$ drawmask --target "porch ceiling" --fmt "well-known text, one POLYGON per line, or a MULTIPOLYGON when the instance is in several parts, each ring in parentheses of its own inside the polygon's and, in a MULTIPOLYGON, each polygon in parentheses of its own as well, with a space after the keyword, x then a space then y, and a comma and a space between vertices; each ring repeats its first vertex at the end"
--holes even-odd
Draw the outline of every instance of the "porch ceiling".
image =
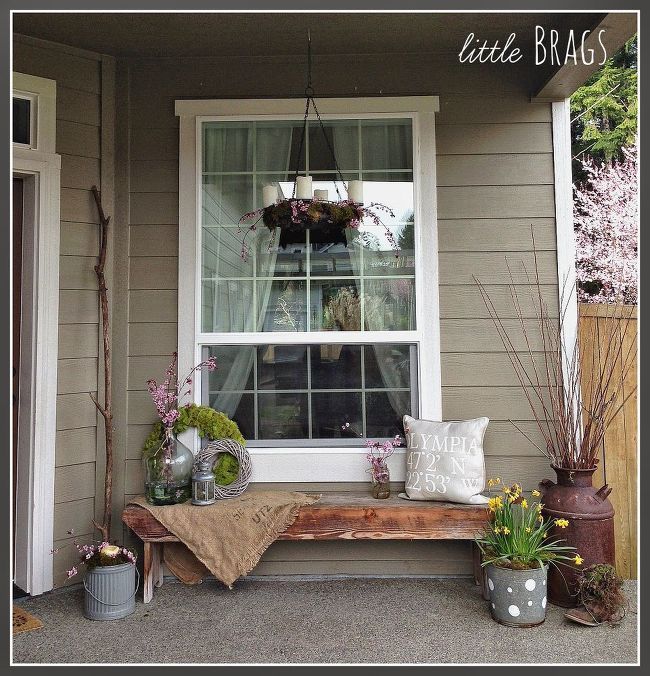
MULTIPOLYGON (((556 66, 534 66, 535 25, 542 25, 548 31, 554 28, 564 33, 572 28, 578 37, 583 30, 592 30, 607 19, 627 15, 595 13, 480 13, 480 19, 473 13, 135 13, 17 13, 13 14, 14 32, 119 57, 141 58, 295 56, 300 61, 304 56, 307 28, 311 29, 314 55, 343 54, 428 54, 455 59, 470 31, 490 45, 497 39, 502 46, 510 33, 515 33, 530 70, 530 92, 539 92, 561 69, 556 66)), ((633 34, 636 20, 635 15, 629 13, 625 29, 617 33, 616 40, 633 34)), ((588 67, 579 77, 588 77, 588 67)), ((552 96, 554 92, 546 90, 544 96, 552 96)))

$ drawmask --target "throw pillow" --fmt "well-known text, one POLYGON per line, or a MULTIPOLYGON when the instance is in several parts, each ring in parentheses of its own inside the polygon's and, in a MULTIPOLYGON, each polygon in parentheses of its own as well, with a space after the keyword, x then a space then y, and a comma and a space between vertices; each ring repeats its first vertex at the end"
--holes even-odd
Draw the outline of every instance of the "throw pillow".
POLYGON ((407 467, 405 488, 407 493, 399 496, 413 500, 435 500, 471 504, 487 504, 487 498, 480 494, 485 488, 485 471, 483 449, 483 438, 490 419, 485 417, 464 421, 441 422, 414 419, 406 414, 403 419, 406 436, 406 449, 407 467))

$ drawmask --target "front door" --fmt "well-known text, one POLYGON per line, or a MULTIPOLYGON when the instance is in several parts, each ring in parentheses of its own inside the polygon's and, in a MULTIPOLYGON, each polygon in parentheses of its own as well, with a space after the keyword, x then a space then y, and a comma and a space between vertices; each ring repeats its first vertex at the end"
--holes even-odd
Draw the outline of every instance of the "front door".
POLYGON ((20 352, 22 291, 22 250, 24 187, 23 180, 19 178, 13 178, 13 255, 12 259, 13 281, 12 312, 13 323, 12 376, 12 432, 13 446, 12 450, 13 458, 13 526, 15 536, 16 497, 17 477, 19 398, 20 352))

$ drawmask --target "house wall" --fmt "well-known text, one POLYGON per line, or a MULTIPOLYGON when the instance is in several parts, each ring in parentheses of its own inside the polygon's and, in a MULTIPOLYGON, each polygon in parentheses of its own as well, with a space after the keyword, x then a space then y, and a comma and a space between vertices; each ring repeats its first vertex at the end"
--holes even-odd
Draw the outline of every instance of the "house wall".
MULTIPOLYGON (((60 282, 57 415, 54 524, 55 547, 62 547, 71 541, 66 531, 73 529, 81 538, 92 533, 92 521, 99 506, 95 501, 103 460, 102 430, 98 430, 97 413, 88 393, 97 391, 100 379, 97 281, 93 270, 98 250, 98 218, 90 187, 97 184, 109 202, 114 170, 108 166, 111 155, 107 142, 112 132, 107 88, 110 80, 111 60, 96 54, 22 37, 17 35, 14 40, 13 71, 57 80, 56 125, 56 153, 61 154, 60 247, 60 282)), ((65 572, 76 558, 76 550, 67 546, 54 557, 55 584, 61 584, 65 572)))
MULTIPOLYGON (((547 461, 506 420, 513 418, 536 439, 532 416, 473 280, 474 275, 487 285, 502 314, 515 317, 506 286, 510 280, 506 258, 511 260, 514 279, 524 283, 520 260, 532 267, 531 225, 534 231, 542 287, 551 307, 557 307, 552 137, 550 104, 529 104, 524 71, 513 65, 504 81, 503 72, 462 68, 453 57, 391 54, 391 68, 378 56, 315 57, 314 78, 317 96, 439 94, 441 110, 437 117, 438 195, 443 411, 445 420, 488 415, 491 419, 485 442, 487 473, 532 488, 550 473, 547 461)), ((118 72, 122 120, 118 117, 118 173, 128 172, 117 201, 128 206, 128 220, 118 222, 119 253, 116 247, 116 275, 125 286, 118 350, 126 357, 114 363, 126 385, 124 408, 126 414, 124 466, 115 469, 124 476, 124 497, 142 492, 141 446, 155 416, 145 385, 147 377, 162 373, 177 342, 178 202, 178 120, 173 114, 175 98, 278 98, 302 96, 304 65, 299 58, 269 58, 204 59, 147 59, 124 62, 118 72)), ((469 543, 332 542, 280 542, 271 546, 254 572, 259 575, 348 573, 379 574, 470 574, 469 543)), ((329 490, 341 485, 291 484, 291 489, 329 490)))
MULTIPOLYGON (((178 121, 173 112, 175 98, 280 98, 301 96, 305 64, 299 59, 275 58, 118 60, 116 85, 112 58, 21 36, 14 37, 14 70, 57 80, 57 151, 62 157, 59 366, 55 498, 55 547, 71 542, 66 532, 73 527, 80 538, 92 533, 91 519, 100 512, 103 475, 103 430, 87 392, 102 389, 96 282, 93 270, 98 244, 98 219, 89 188, 97 183, 112 224, 108 287, 114 300, 112 317, 115 445, 113 536, 132 541, 118 518, 129 496, 142 492, 141 445, 155 417, 145 386, 148 377, 163 372, 177 339, 178 199, 178 121)), ((546 460, 506 420, 511 417, 537 438, 528 408, 474 283, 473 274, 485 283, 503 315, 515 316, 505 286, 510 280, 505 258, 510 259, 515 278, 523 283, 519 260, 532 264, 531 225, 534 231, 543 288, 551 307, 557 307, 551 105, 529 103, 524 70, 513 65, 505 81, 502 72, 466 70, 451 57, 391 54, 392 69, 386 69, 384 59, 374 56, 316 57, 314 75, 318 96, 437 94, 442 108, 436 119, 443 409, 445 420, 487 415, 491 418, 485 442, 487 473, 531 488, 550 473, 546 460)), ((468 574, 472 571, 468 542, 278 542, 267 551, 255 574, 468 574)), ((54 558, 56 584, 60 583, 75 554, 69 547, 54 558)), ((341 484, 290 484, 291 489, 323 491, 342 488, 341 484)))

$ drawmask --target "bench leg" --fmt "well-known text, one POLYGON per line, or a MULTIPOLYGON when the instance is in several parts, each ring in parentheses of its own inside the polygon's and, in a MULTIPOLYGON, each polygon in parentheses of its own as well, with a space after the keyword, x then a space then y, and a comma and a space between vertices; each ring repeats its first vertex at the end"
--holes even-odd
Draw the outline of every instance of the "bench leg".
POLYGON ((158 588, 162 586, 163 580, 162 550, 163 546, 161 543, 152 543, 152 553, 154 576, 154 586, 158 588))
POLYGON ((152 599, 153 595, 154 580, 157 579, 157 575, 155 561, 158 544, 146 541, 144 543, 144 562, 143 566, 144 570, 143 575, 143 600, 145 604, 149 603, 152 599))
POLYGON ((472 542, 472 553, 474 577, 475 584, 480 587, 483 598, 487 600, 489 599, 485 582, 485 571, 481 564, 481 550, 475 542, 472 542))

